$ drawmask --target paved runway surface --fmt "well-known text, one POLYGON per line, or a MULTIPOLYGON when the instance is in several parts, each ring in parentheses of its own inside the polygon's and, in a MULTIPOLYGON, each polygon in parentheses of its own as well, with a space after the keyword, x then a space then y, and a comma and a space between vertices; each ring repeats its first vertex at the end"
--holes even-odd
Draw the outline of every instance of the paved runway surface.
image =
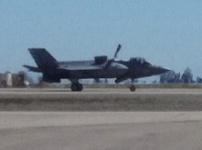
POLYGON ((158 149, 165 150, 181 149, 186 150, 202 150, 202 112, 193 110, 201 110, 201 101, 202 89, 139 89, 135 92, 131 92, 127 89, 86 89, 82 92, 71 92, 70 90, 58 89, 0 89, 1 110, 13 110, 13 108, 20 110, 31 110, 33 112, 7 111, 0 111, 0 150, 73 150, 121 150, 125 149, 130 150, 154 150, 158 149), (103 110, 108 107, 109 110, 119 110, 117 107, 118 103, 121 110, 139 110, 134 112, 88 112, 84 111, 78 112, 56 112, 49 111, 58 106, 57 110, 70 107, 80 108, 80 106, 91 107, 90 110, 98 109, 103 110), (32 110, 35 107, 35 109, 44 110, 43 106, 47 106, 46 110, 50 112, 37 112, 32 110), (158 110, 158 112, 153 111, 147 112, 148 111, 141 112, 141 110, 158 110), (191 112, 179 111, 184 109, 193 111, 191 112), (168 111, 161 112, 162 108, 168 111), (170 111, 174 109, 179 112, 170 111), (85 101, 81 101, 85 98, 85 101))
POLYGON ((202 149, 202 112, 0 112, 0 150, 65 150, 115 150, 137 150, 157 150, 155 149, 168 150, 180 149, 187 150, 198 150, 202 149))

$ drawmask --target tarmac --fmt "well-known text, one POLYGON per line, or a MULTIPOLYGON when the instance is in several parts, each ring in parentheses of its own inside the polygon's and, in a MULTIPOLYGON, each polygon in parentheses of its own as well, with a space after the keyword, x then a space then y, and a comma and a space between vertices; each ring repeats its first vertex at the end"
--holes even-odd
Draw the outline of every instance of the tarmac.
POLYGON ((202 142, 202 112, 0 112, 0 150, 17 150, 15 149, 23 150, 56 150, 80 150, 78 149, 87 150, 124 150, 122 149, 132 150, 136 149, 141 150, 162 149, 160 150, 181 149, 185 150, 196 149, 202 149, 201 140, 202 142))
MULTIPOLYGON (((3 150, 37 150, 35 149, 44 150, 50 149, 51 150, 80 150, 78 149, 87 150, 121 150, 125 149, 130 150, 144 150, 159 149, 163 150, 180 149, 186 150, 195 149, 197 150, 202 149, 202 112, 200 111, 143 111, 107 112, 109 111, 99 112, 74 112, 65 112, 50 111, 46 112, 40 111, 0 111, 0 149, 3 150)), ((52 89, 42 91, 36 90, 37 91, 10 90, 0 91, 0 96, 21 94, 30 96, 34 94, 38 95, 41 94, 61 95, 62 93, 66 95, 70 94, 84 95, 88 93, 93 95, 97 93, 102 94, 102 92, 110 93, 129 94, 135 94, 130 92, 113 89, 107 90, 108 92, 102 89, 97 89, 91 92, 89 88, 80 93, 68 92, 62 90, 56 91, 52 89)), ((171 95, 178 94, 188 96, 193 95, 201 96, 200 89, 191 90, 187 89, 142 89, 135 92, 143 96, 146 94, 153 95, 166 93, 171 95)))

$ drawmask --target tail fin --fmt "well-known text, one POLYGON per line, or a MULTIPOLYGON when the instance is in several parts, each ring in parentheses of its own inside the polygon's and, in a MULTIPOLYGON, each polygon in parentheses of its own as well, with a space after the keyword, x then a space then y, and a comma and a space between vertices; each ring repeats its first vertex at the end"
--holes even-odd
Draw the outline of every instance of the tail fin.
POLYGON ((35 61, 35 62, 39 68, 44 69, 53 68, 57 68, 58 66, 57 61, 46 49, 38 48, 30 48, 32 49, 28 49, 30 53, 35 61))

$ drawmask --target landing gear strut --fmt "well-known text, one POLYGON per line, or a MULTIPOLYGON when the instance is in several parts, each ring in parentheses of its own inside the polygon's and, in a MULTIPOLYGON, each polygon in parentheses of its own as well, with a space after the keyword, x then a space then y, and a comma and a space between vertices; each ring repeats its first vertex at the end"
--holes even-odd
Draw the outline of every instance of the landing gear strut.
POLYGON ((82 91, 83 89, 83 85, 79 83, 72 83, 71 88, 72 91, 82 91))
POLYGON ((135 85, 133 84, 134 80, 134 78, 130 79, 132 80, 132 85, 130 87, 131 92, 134 92, 136 89, 135 85))

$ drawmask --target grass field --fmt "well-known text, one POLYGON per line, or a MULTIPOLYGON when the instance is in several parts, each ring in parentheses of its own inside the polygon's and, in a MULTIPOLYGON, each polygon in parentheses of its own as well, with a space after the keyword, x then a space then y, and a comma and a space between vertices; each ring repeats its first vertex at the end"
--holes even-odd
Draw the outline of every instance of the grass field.
POLYGON ((88 89, 87 91, 79 92, 64 91, 56 90, 49 91, 44 90, 40 92, 30 90, 29 92, 34 92, 28 94, 22 89, 21 91, 17 89, 17 92, 11 93, 5 93, 1 91, 0 98, 0 111, 202 111, 202 90, 198 89, 139 89, 136 93, 132 93, 127 89, 88 89), (20 93, 24 92, 24 94, 20 93))
MULTIPOLYGON (((170 89, 175 88, 185 88, 189 89, 198 88, 202 88, 202 85, 198 84, 135 84, 136 88, 145 88, 143 89, 148 88, 172 88, 170 89)), ((85 85, 85 87, 92 88, 129 88, 130 86, 131 85, 119 84, 87 84, 89 85, 85 85)))
MULTIPOLYGON (((136 88, 142 89, 141 88, 170 88, 170 89, 177 88, 185 88, 190 89, 194 88, 198 89, 202 88, 202 85, 200 84, 184 84, 180 83, 178 84, 133 84, 137 87, 136 88)), ((129 88, 130 86, 130 84, 83 84, 84 86, 84 88, 118 88, 116 89, 121 88, 129 88)), ((52 83, 54 84, 48 84, 46 83, 41 87, 46 88, 70 88, 71 86, 71 84, 58 84, 52 83)), ((32 87, 36 87, 36 85, 32 85, 32 87)))

